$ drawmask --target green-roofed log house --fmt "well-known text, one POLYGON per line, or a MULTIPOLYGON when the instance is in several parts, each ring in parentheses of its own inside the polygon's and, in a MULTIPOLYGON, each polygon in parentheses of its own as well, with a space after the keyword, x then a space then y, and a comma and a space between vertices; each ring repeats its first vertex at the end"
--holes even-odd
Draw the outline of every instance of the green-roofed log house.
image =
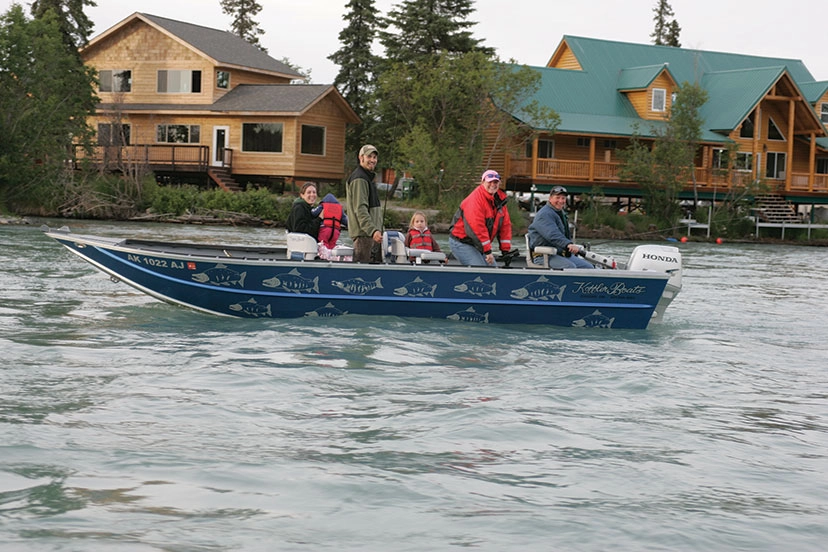
POLYGON ((140 166, 154 171, 159 178, 210 179, 225 189, 238 189, 238 184, 305 181, 340 182, 344 176, 345 134, 347 124, 359 123, 359 118, 333 85, 304 84, 303 75, 230 32, 213 29, 142 13, 135 13, 97 36, 80 52, 85 63, 99 71, 99 104, 89 123, 98 133, 92 161, 110 171, 140 166))
MULTIPOLYGON (((695 171, 700 199, 722 199, 733 183, 763 179, 772 191, 793 204, 828 204, 828 81, 816 81, 802 61, 620 42, 565 35, 541 73, 542 85, 531 99, 554 109, 561 118, 555 135, 541 133, 540 137, 517 148, 517 154, 504 150, 492 152, 493 167, 503 173, 509 189, 528 191, 533 184, 539 192, 561 183, 574 193, 585 193, 598 188, 608 197, 635 198, 641 194, 634 182, 620 182, 618 151, 627 147, 636 129, 643 138, 655 139, 651 128, 663 126, 679 84, 698 82, 710 95, 700 114, 705 121, 695 171), (727 175, 724 148, 730 140, 739 146, 735 170, 727 175)), ((682 198, 693 198, 692 183, 687 182, 682 198)), ((520 109, 510 115, 532 126, 520 109)))

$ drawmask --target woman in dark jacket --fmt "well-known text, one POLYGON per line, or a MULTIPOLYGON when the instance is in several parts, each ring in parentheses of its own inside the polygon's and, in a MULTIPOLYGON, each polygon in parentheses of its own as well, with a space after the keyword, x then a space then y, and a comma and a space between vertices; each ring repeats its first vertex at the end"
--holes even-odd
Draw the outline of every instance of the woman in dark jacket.
POLYGON ((318 240, 318 236, 321 220, 322 222, 321 214, 315 217, 312 212, 312 208, 317 198, 317 192, 316 185, 311 182, 307 182, 301 187, 300 197, 295 200, 287 220, 286 225, 288 232, 297 232, 309 234, 314 238, 318 240))

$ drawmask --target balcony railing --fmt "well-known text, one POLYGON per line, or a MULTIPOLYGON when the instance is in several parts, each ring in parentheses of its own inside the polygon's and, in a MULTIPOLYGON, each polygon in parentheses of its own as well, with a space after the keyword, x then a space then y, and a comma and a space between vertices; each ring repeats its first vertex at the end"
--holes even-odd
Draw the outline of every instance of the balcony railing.
POLYGON ((143 166, 155 170, 198 172, 206 172, 209 164, 209 147, 196 145, 166 144, 155 144, 151 145, 94 146, 89 154, 80 146, 75 147, 75 158, 77 162, 86 161, 99 168, 106 170, 118 170, 127 167, 143 166))
MULTIPOLYGON (((534 178, 539 179, 570 180, 588 182, 619 182, 619 170, 622 164, 609 162, 595 162, 590 164, 589 160, 536 159, 534 178)), ((714 169, 710 168, 696 167, 695 172, 696 185, 703 189, 728 189, 733 186, 742 187, 751 183, 754 178, 751 171, 714 169)), ((828 174, 791 173, 790 191, 828 192, 828 174)), ((527 158, 508 158, 507 176, 533 177, 532 160, 527 158)), ((779 184, 783 191, 785 183, 784 178, 770 181, 779 184)))

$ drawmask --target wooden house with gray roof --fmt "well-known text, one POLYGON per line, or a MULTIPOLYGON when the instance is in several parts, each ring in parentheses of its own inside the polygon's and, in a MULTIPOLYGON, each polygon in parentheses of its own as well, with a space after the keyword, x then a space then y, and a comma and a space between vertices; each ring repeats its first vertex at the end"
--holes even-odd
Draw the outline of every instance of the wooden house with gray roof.
MULTIPOLYGON (((683 82, 699 83, 709 96, 700 113, 703 119, 702 142, 696 159, 695 178, 702 199, 718 199, 733 186, 749 181, 763 180, 772 191, 795 203, 828 203, 828 81, 816 81, 802 61, 603 40, 565 35, 545 67, 538 67, 542 85, 531 99, 556 110, 561 122, 555 133, 543 133, 536 139, 508 151, 492 151, 493 167, 503 173, 510 189, 527 190, 533 185, 541 191, 559 183, 576 193, 600 189, 607 196, 635 197, 641 194, 634 182, 620 182, 618 151, 630 145, 630 139, 636 132, 645 140, 655 140, 657 129, 664 127, 678 86, 683 82), (734 166, 729 166, 724 150, 729 142, 739 147, 734 166)), ((519 108, 510 115, 534 127, 530 118, 519 108)), ((692 182, 688 182, 683 197, 692 197, 692 182)))
POLYGON ((112 170, 133 170, 140 166, 154 171, 158 177, 210 179, 229 190, 250 182, 287 182, 303 180, 338 182, 344 177, 346 125, 360 122, 356 114, 333 85, 304 84, 304 76, 233 33, 136 12, 90 41, 80 52, 85 63, 98 70, 100 104, 89 122, 97 131, 97 144, 92 161, 112 170))

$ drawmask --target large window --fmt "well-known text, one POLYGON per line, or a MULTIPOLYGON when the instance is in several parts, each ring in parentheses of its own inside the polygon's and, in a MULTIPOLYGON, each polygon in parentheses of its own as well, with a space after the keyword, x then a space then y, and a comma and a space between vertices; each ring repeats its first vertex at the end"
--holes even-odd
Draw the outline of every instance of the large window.
POLYGON ((131 70, 124 69, 118 70, 103 70, 99 72, 99 92, 131 92, 131 70))
POLYGON ((771 140, 784 141, 785 139, 778 127, 773 120, 769 116, 768 121, 768 139, 771 140))
POLYGON ((737 152, 735 158, 735 169, 742 171, 753 171, 753 154, 744 152, 737 152))
POLYGON ((156 141, 160 143, 200 143, 200 125, 189 125, 159 124, 156 128, 156 141))
POLYGON ((216 73, 216 87, 222 89, 229 89, 230 83, 230 73, 227 71, 218 70, 216 73))
POLYGON ((282 153, 283 139, 283 127, 282 123, 246 123, 242 125, 242 150, 246 152, 267 152, 282 153))
POLYGON ((201 71, 197 70, 159 70, 157 73, 157 93, 201 93, 201 71))
POLYGON ((754 113, 751 113, 743 122, 740 131, 740 138, 754 138, 754 113))
POLYGON ((666 90, 657 88, 653 89, 652 100, 652 111, 657 112, 662 112, 666 111, 666 90))
POLYGON ((773 179, 784 179, 785 177, 786 154, 781 152, 768 152, 766 155, 766 177, 773 179))
POLYGON ((301 146, 301 154, 321 155, 325 155, 325 127, 320 126, 308 125, 302 125, 301 146))
POLYGON ((828 174, 828 158, 816 158, 816 174, 828 174))
MULTIPOLYGON (((753 158, 752 153, 746 152, 735 152, 733 160, 734 166, 733 168, 738 171, 751 171, 753 167, 753 158)), ((712 168, 725 170, 729 168, 730 162, 728 158, 728 150, 723 148, 717 148, 712 150, 712 168)))
POLYGON ((828 102, 821 104, 821 120, 824 124, 828 124, 828 102))
MULTIPOLYGON (((539 139, 537 153, 539 159, 549 159, 554 158, 554 140, 549 140, 539 139)), ((532 141, 526 141, 526 158, 532 158, 532 141)))
POLYGON ((130 125, 118 123, 113 124, 103 123, 98 124, 97 141, 99 145, 108 146, 130 145, 130 125))

